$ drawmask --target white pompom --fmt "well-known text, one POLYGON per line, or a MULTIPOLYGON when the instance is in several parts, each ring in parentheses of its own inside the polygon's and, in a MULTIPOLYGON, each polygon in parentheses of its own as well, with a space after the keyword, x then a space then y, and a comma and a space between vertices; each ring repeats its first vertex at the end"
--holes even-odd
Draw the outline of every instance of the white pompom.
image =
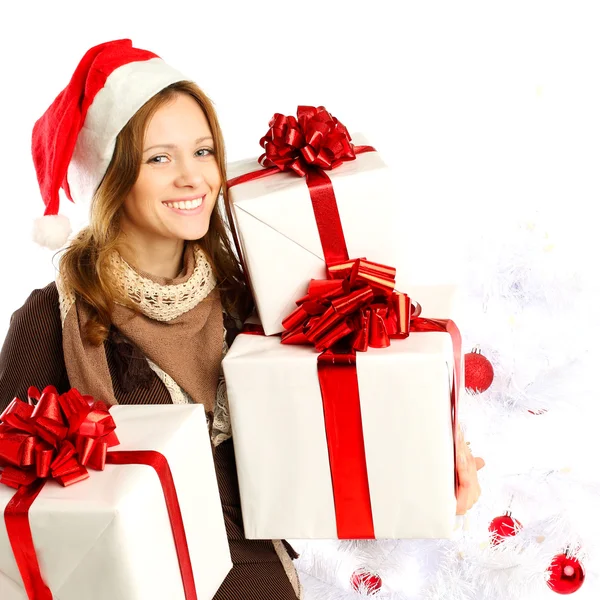
POLYGON ((36 219, 34 222, 32 237, 35 242, 44 247, 54 250, 61 248, 67 242, 68 238, 72 231, 69 219, 63 215, 49 215, 36 219))

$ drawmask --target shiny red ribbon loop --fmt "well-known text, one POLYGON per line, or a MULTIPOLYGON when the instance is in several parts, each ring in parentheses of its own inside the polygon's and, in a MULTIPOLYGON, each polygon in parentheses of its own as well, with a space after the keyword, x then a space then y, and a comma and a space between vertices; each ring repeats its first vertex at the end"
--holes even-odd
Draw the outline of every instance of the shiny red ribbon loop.
POLYGON ((307 295, 297 301, 298 308, 285 318, 282 323, 285 330, 281 341, 285 344, 312 344, 319 352, 330 348, 341 341, 348 341, 353 350, 366 351, 368 347, 383 348, 390 346, 390 339, 407 337, 410 329, 410 320, 417 312, 417 306, 412 306, 409 296, 394 290, 396 269, 361 258, 328 265, 329 280, 311 280, 307 295))
POLYGON ((350 135, 344 125, 335 118, 323 107, 298 106, 297 118, 276 113, 269 123, 269 130, 259 141, 265 152, 258 160, 263 167, 275 167, 281 171, 291 171, 302 177, 306 176, 309 169, 314 168, 329 170, 335 168, 345 161, 354 159, 355 155, 350 135))
POLYGON ((115 423, 108 411, 108 406, 102 402, 95 402, 90 396, 82 396, 75 388, 60 396, 54 387, 48 385, 41 395, 36 388, 29 388, 27 404, 16 397, 0 416, 0 460, 4 468, 0 477, 0 483, 16 488, 30 484, 36 479, 53 479, 65 487, 90 477, 86 467, 100 470, 104 467, 107 448, 119 443, 115 431, 115 423))

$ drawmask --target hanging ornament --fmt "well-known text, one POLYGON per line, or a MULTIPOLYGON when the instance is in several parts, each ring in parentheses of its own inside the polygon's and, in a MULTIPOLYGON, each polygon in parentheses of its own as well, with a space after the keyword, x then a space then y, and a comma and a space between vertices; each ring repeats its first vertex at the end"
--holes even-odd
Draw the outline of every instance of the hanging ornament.
POLYGON ((494 547, 508 537, 514 536, 522 527, 521 523, 512 517, 510 511, 507 511, 504 515, 494 518, 491 522, 488 528, 490 534, 490 542, 494 547))
POLYGON ((362 593, 366 593, 366 595, 373 595, 377 594, 382 586, 382 579, 376 574, 364 569, 358 569, 351 575, 351 583, 353 590, 362 593))
POLYGON ((494 370, 492 365, 488 359, 482 355, 478 345, 469 353, 465 354, 465 385, 466 389, 472 392, 479 393, 485 391, 491 386, 494 376, 494 370))
POLYGON ((554 557, 548 570, 549 576, 547 583, 550 588, 555 592, 559 594, 565 595, 573 593, 580 589, 583 584, 585 577, 585 573, 582 565, 576 558, 567 556, 566 552, 554 557))

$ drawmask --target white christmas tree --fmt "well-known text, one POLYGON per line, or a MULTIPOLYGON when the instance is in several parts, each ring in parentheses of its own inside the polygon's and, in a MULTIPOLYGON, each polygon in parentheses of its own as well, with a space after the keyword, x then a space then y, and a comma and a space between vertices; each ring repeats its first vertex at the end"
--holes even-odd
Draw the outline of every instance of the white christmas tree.
POLYGON ((295 541, 301 556, 297 562, 307 600, 348 600, 369 597, 391 600, 532 600, 556 598, 560 594, 571 594, 579 600, 600 598, 600 471, 596 464, 599 446, 596 374, 598 353, 594 346, 600 322, 595 312, 598 298, 594 288, 595 268, 580 241, 563 235, 565 228, 543 225, 537 217, 532 223, 496 222, 466 245, 466 265, 460 321, 465 354, 477 345, 493 367, 494 379, 487 391, 468 391, 461 400, 459 419, 475 455, 484 457, 487 465, 478 473, 483 496, 464 518, 458 517, 453 540, 295 541), (508 531, 497 526, 502 521, 509 525, 508 531))

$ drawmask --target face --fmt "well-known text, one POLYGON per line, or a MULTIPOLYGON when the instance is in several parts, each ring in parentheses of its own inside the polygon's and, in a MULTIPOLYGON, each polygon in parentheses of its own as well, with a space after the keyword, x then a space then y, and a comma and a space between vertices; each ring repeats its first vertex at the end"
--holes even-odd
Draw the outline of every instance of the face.
POLYGON ((195 100, 186 94, 179 94, 155 112, 148 124, 144 139, 141 169, 137 180, 124 201, 120 230, 135 243, 154 243, 168 241, 195 240, 203 237, 208 230, 210 217, 215 205, 221 185, 221 179, 214 151, 214 143, 208 122, 203 111, 195 100))

